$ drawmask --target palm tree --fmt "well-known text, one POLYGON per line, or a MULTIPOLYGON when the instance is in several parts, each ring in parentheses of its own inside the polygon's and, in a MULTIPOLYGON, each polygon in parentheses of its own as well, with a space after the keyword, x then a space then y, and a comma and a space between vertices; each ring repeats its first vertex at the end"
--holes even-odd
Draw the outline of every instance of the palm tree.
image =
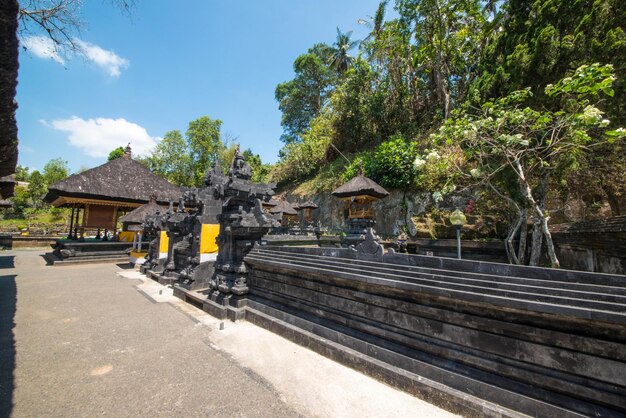
POLYGON ((385 16, 385 10, 389 0, 382 0, 379 4, 375 13, 373 17, 371 16, 367 16, 367 20, 365 19, 358 19, 356 23, 364 25, 372 31, 368 35, 363 41, 364 42, 371 40, 376 41, 381 32, 383 27, 385 16))
POLYGON ((334 46, 333 51, 329 65, 341 74, 342 74, 352 65, 354 58, 348 52, 355 47, 360 41, 350 39, 352 31, 344 33, 337 27, 337 35, 336 42, 332 45, 334 46))

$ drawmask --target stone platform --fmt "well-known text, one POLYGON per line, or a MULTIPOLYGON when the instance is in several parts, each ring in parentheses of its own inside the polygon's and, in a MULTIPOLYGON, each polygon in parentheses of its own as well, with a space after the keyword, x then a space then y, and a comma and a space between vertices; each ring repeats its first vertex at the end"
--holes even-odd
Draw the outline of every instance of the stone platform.
POLYGON ((256 247, 245 258, 250 271, 250 291, 246 319, 270 329, 286 337, 452 410, 468 415, 528 415, 558 417, 586 415, 609 417, 626 414, 626 277, 401 254, 370 255, 344 249, 256 247))

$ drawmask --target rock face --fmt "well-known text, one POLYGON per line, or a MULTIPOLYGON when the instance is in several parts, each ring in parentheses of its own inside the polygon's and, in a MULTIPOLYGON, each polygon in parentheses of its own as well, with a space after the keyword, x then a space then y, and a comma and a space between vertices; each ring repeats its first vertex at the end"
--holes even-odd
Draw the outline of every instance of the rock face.
MULTIPOLYGON (((14 173, 17 162, 17 155, 18 133, 15 115, 17 104, 15 100, 18 70, 19 65, 18 58, 17 18, 19 9, 18 2, 14 0, 3 0, 0 4, 0 178, 14 173)), ((1 196, 6 198, 11 196, 1 196)))
MULTIPOLYGON (((372 206, 376 214, 376 221, 375 230, 381 237, 395 237, 403 233, 412 238, 455 238, 455 229, 450 224, 446 216, 426 217, 426 210, 436 206, 441 212, 446 213, 458 208, 462 209, 466 207, 470 196, 453 196, 439 202, 435 202, 431 194, 426 192, 418 193, 405 193, 401 191, 392 190, 387 198, 374 202, 372 206)), ((344 202, 328 193, 312 195, 309 199, 319 206, 314 213, 314 224, 318 221, 332 233, 337 233, 344 228, 344 202)), ((506 233, 506 225, 497 225, 496 220, 488 217, 480 217, 468 216, 468 225, 464 227, 464 238, 490 237, 495 238, 506 233)), ((290 201, 298 201, 298 196, 289 196, 290 201)))

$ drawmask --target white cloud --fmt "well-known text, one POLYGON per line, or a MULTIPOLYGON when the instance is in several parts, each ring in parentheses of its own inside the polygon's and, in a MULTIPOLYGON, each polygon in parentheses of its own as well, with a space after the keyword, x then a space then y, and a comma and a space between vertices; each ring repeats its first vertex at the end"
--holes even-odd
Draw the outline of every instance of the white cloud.
POLYGON ((117 119, 104 118, 84 119, 74 116, 69 119, 58 119, 51 122, 40 121, 45 125, 57 130, 68 133, 68 143, 82 150, 86 155, 94 157, 106 157, 114 149, 120 146, 124 147, 130 142, 134 155, 145 154, 151 150, 161 138, 150 136, 145 128, 121 118, 117 119))
POLYGON ((77 54, 81 55, 88 61, 103 69, 109 75, 113 77, 119 77, 123 69, 127 69, 130 64, 129 60, 121 57, 112 51, 104 49, 97 45, 76 38, 72 39, 76 47, 76 51, 72 51, 66 48, 55 46, 54 42, 48 37, 44 36, 27 36, 21 40, 21 45, 38 58, 50 58, 62 65, 65 65, 65 59, 70 58, 77 54))
POLYGON ((22 39, 20 44, 37 57, 45 59, 50 58, 62 65, 65 65, 65 61, 59 53, 59 50, 55 46, 54 42, 48 37, 44 36, 29 36, 22 39))
POLYGON ((112 51, 106 50, 98 46, 79 39, 74 40, 78 47, 87 59, 103 69, 112 77, 117 77, 121 74, 121 70, 128 68, 130 64, 128 60, 119 56, 112 51))

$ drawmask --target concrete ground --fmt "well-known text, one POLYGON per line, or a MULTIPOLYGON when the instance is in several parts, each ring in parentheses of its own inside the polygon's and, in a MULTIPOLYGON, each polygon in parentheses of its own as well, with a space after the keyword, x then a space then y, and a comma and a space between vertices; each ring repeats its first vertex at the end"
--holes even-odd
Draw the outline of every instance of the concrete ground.
POLYGON ((63 416, 228 416, 273 417, 290 416, 334 417, 444 417, 452 415, 405 393, 394 389, 246 322, 225 322, 223 331, 219 321, 200 310, 173 297, 171 289, 147 279, 134 270, 127 270, 113 264, 101 264, 55 267, 46 266, 40 251, 2 251, 0 255, 0 417, 63 416))

